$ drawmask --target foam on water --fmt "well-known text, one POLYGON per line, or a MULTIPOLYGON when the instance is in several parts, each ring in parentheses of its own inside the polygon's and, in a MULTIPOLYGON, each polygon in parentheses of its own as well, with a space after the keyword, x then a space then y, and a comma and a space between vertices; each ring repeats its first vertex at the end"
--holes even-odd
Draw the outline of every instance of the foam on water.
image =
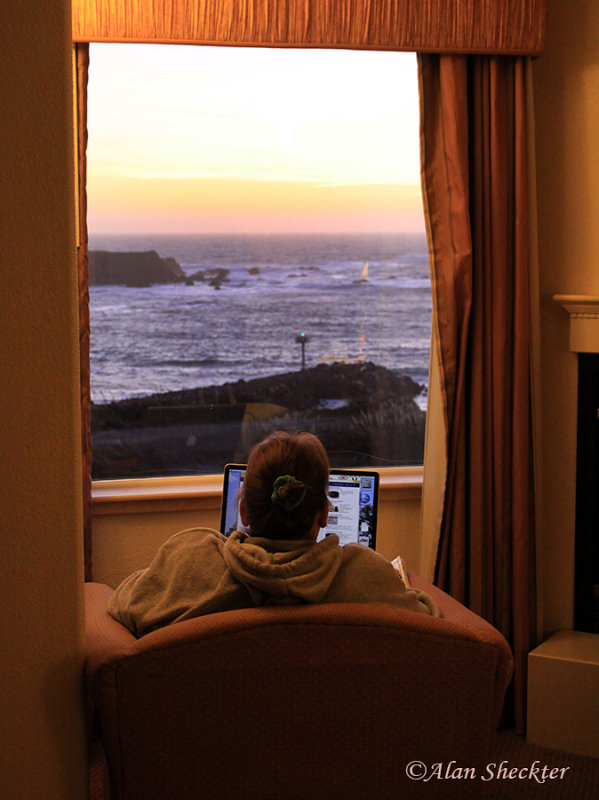
POLYGON ((295 370, 301 364, 301 350, 294 338, 301 331, 307 331, 306 365, 315 365, 324 357, 342 353, 355 358, 361 350, 367 359, 427 385, 431 318, 430 280, 425 237, 420 235, 160 236, 91 237, 90 249, 129 251, 155 250, 163 257, 175 257, 188 277, 199 271, 227 269, 227 279, 216 288, 208 283, 158 285, 145 288, 118 286, 94 286, 90 288, 92 398, 99 402, 169 390, 221 384, 295 370), (359 279, 364 263, 369 262, 368 281, 359 279))

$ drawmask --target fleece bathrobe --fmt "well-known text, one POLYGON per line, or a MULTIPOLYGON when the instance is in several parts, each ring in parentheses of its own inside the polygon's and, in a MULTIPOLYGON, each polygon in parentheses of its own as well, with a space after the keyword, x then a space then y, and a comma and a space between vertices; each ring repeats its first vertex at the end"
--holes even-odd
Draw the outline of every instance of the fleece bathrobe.
POLYGON ((435 615, 439 613, 434 601, 423 592, 406 588, 397 571, 384 557, 358 543, 341 546, 335 534, 318 542, 303 540, 273 540, 248 536, 238 531, 227 538, 212 529, 196 528, 182 531, 174 535, 162 546, 149 566, 134 573, 123 581, 112 595, 108 607, 109 613, 138 637, 171 623, 216 612, 264 605, 339 602, 377 603, 435 615))

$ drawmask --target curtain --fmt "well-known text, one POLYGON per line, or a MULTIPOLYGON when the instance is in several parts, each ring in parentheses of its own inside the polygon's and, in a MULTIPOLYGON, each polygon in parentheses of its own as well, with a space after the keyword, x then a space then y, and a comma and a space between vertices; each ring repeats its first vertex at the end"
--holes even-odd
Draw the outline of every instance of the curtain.
POLYGON ((535 535, 532 449, 531 344, 529 281, 530 259, 527 148, 527 83, 530 60, 521 57, 420 55, 422 182, 431 260, 435 338, 439 359, 446 434, 446 473, 441 495, 435 583, 496 626, 506 637, 514 651, 515 669, 511 706, 517 731, 524 732, 527 653, 536 643, 535 535))
POLYGON ((88 269, 88 250, 86 173, 87 123, 87 94, 89 59, 89 44, 77 44, 75 51, 76 71, 75 80, 77 116, 76 126, 77 132, 78 230, 78 252, 79 324, 81 397, 82 480, 83 498, 84 548, 84 568, 86 580, 91 580, 92 574, 91 517, 91 469, 92 465, 91 422, 90 365, 90 331, 88 269))
POLYGON ((72 28, 74 41, 122 41, 280 46, 368 48, 418 51, 537 54, 542 51, 545 33, 548 0, 426 0, 307 0, 154 0, 150 3, 131 0, 72 0, 72 28))

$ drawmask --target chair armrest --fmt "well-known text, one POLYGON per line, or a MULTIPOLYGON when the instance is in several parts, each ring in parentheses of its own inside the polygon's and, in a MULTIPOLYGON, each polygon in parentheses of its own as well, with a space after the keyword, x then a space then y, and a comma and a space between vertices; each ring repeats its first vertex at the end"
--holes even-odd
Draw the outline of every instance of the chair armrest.
POLYGON ((137 640, 131 632, 107 613, 107 602, 114 590, 105 584, 89 582, 84 585, 85 608, 85 644, 87 659, 87 669, 88 675, 92 674, 99 663, 106 661, 110 657, 128 652, 135 644, 137 640))
POLYGON ((412 587, 426 592, 435 600, 441 612, 443 618, 472 632, 479 638, 494 646, 498 652, 497 683, 497 700, 496 704, 498 719, 501 713, 505 692, 512 677, 514 661, 512 652, 508 643, 503 635, 491 624, 443 591, 415 573, 409 573, 409 579, 412 587))
POLYGON ((135 644, 137 640, 128 630, 108 614, 107 607, 108 599, 114 591, 108 585, 90 582, 84 584, 85 612, 86 684, 87 722, 90 786, 90 799, 95 800, 108 800, 111 796, 107 762, 104 744, 98 726, 98 718, 93 687, 98 669, 104 662, 129 651, 135 644))

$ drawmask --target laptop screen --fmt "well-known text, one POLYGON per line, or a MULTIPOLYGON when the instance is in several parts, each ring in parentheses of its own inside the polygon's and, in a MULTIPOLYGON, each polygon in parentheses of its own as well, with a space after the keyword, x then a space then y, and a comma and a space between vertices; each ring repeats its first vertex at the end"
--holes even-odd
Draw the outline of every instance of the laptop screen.
MULTIPOLYGON (((339 535, 340 544, 359 543, 374 549, 376 544, 379 475, 376 471, 335 469, 330 472, 328 493, 330 505, 327 527, 321 530, 317 540, 320 540, 331 534, 339 535)), ((236 530, 246 531, 239 516, 239 492, 245 476, 245 465, 229 464, 225 467, 224 476, 220 531, 227 536, 236 530)))

